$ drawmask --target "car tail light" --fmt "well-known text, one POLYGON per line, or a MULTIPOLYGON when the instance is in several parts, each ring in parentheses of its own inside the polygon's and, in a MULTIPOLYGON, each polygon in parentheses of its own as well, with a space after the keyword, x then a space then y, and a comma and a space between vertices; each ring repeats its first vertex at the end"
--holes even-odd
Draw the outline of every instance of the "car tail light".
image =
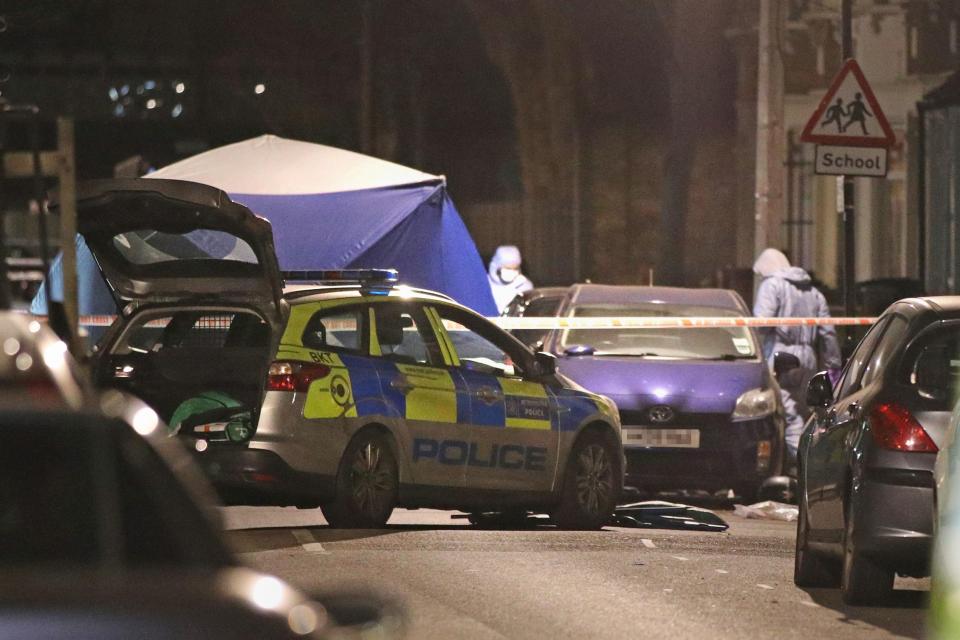
POLYGON ((326 377, 331 371, 330 367, 322 364, 291 361, 274 361, 269 367, 266 387, 268 391, 306 392, 311 382, 326 377))
POLYGON ((875 407, 871 413, 871 425, 874 438, 881 447, 892 450, 914 452, 937 452, 938 448, 920 424, 907 409, 895 403, 884 403, 875 407))

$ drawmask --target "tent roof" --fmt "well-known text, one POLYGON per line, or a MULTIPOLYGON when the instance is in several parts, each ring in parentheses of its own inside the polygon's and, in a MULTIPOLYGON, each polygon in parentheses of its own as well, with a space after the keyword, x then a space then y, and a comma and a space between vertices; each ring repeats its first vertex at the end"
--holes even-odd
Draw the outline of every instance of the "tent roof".
POLYGON ((328 146, 283 138, 272 135, 258 137, 216 148, 169 165, 147 176, 151 178, 164 178, 194 181, 213 186, 231 194, 259 194, 282 195, 333 193, 429 182, 442 182, 444 178, 365 155, 328 146))

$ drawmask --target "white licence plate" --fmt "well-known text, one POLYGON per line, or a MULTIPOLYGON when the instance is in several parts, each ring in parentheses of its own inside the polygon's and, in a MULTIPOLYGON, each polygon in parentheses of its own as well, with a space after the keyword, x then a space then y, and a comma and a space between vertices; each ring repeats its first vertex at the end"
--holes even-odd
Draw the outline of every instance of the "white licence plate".
POLYGON ((698 429, 677 429, 639 428, 628 427, 623 429, 624 445, 629 446, 672 448, 699 448, 700 440, 700 433, 698 429))

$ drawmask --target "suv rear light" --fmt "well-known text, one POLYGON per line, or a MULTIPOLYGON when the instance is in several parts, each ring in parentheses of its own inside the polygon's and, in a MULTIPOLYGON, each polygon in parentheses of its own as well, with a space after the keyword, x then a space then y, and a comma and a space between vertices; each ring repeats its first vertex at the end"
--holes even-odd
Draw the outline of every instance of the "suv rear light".
POLYGON ((907 409, 895 403, 884 403, 875 407, 871 412, 871 425, 874 438, 881 447, 892 450, 912 452, 937 452, 938 448, 920 424, 907 409))
POLYGON ((322 364, 293 361, 276 361, 270 364, 268 371, 266 389, 269 391, 306 392, 311 382, 326 377, 331 371, 330 367, 322 364))

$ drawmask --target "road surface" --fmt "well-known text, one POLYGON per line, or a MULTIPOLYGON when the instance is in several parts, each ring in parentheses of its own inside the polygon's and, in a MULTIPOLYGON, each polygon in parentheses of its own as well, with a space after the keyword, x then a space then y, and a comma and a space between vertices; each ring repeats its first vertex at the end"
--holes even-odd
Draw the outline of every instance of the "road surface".
POLYGON ((615 528, 594 532, 561 532, 549 527, 515 530, 484 530, 450 518, 450 512, 397 510, 387 529, 354 531, 328 529, 319 511, 276 508, 232 507, 223 509, 229 542, 245 562, 310 591, 367 587, 401 600, 407 609, 410 638, 719 638, 922 638, 928 581, 899 579, 893 608, 856 608, 843 606, 836 590, 800 590, 791 583, 795 524, 742 519, 725 510, 719 513, 732 525, 725 533, 615 528))

